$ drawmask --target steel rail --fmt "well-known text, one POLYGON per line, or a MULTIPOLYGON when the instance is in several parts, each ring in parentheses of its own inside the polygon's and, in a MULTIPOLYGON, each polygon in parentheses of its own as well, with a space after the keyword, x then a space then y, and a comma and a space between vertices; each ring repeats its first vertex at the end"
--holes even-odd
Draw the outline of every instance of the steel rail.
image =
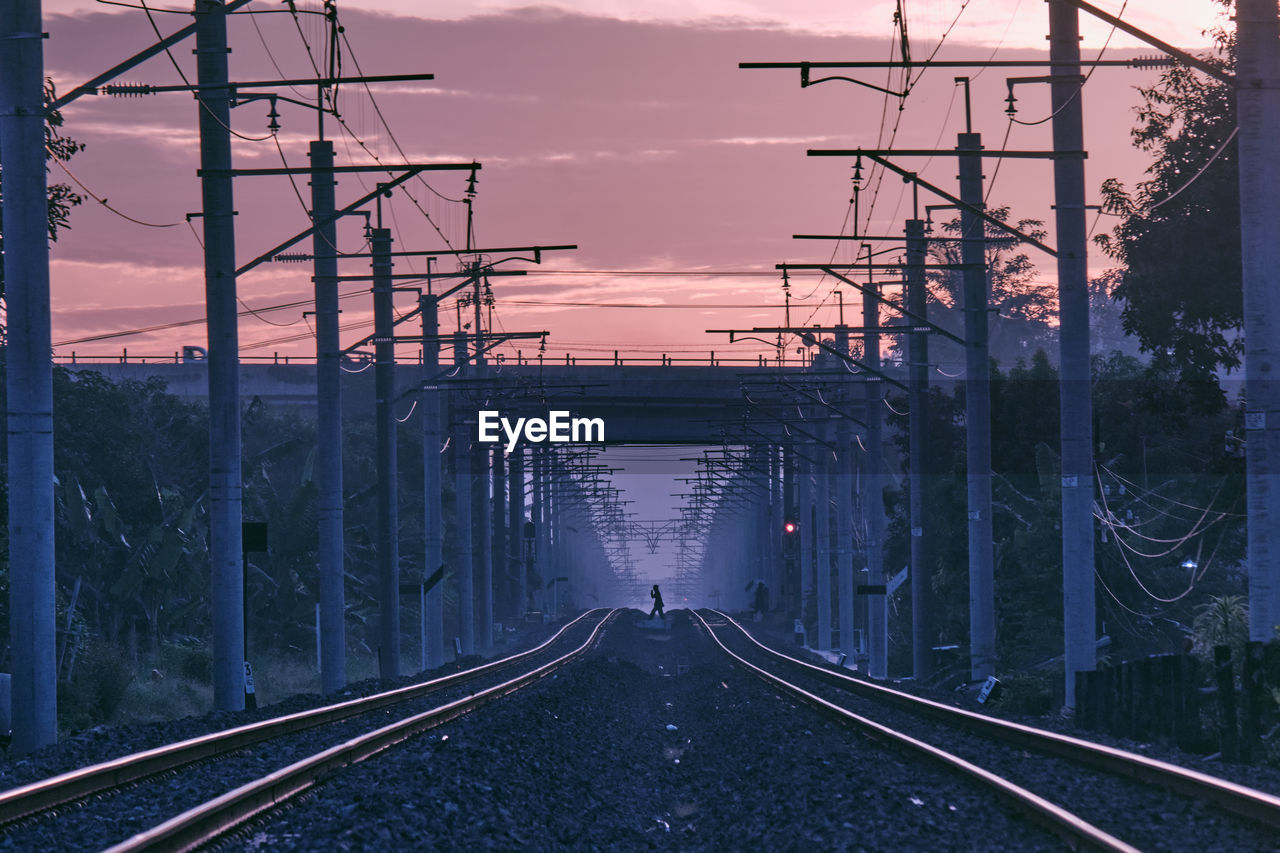
POLYGON ((1218 805, 1237 815, 1257 821, 1269 827, 1280 829, 1280 796, 1197 771, 1106 745, 988 716, 920 697, 808 663, 765 646, 735 620, 722 612, 713 610, 763 650, 794 665, 805 668, 858 694, 921 713, 1015 745, 1072 761, 1125 778, 1156 786, 1218 805))
POLYGON ((417 734, 455 718, 539 680, 586 651, 594 644, 602 629, 620 611, 613 609, 597 624, 585 642, 565 655, 502 683, 430 710, 397 721, 329 748, 235 789, 134 836, 108 849, 105 853, 133 853, 137 851, 188 850, 208 842, 311 787, 322 778, 383 751, 417 734))
POLYGON ((540 645, 516 654, 456 673, 389 691, 227 729, 127 755, 0 792, 0 826, 89 796, 107 791, 199 761, 218 757, 261 742, 338 721, 412 699, 467 681, 492 670, 508 666, 546 649, 571 628, 604 608, 586 612, 567 624, 540 645))
MULTIPOLYGON (((1056 804, 989 771, 953 754, 864 717, 809 692, 737 655, 724 644, 699 612, 692 611, 714 641, 725 653, 763 679, 844 722, 852 724, 874 739, 902 746, 942 763, 991 788, 998 794, 1012 801, 1017 808, 1043 823, 1072 846, 1083 844, 1093 849, 1138 853, 1138 849, 1109 834, 1056 804)), ((712 610, 736 627, 742 628, 726 615, 712 610)))

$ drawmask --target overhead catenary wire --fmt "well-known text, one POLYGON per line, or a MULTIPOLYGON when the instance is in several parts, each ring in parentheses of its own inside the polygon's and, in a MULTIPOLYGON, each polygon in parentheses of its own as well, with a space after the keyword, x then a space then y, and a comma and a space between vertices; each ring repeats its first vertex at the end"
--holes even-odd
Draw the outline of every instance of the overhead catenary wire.
MULTIPOLYGON (((205 113, 232 135, 245 141, 256 142, 262 142, 272 138, 272 133, 262 137, 252 137, 238 132, 232 128, 209 110, 202 99, 197 98, 197 102, 205 113)), ((171 50, 166 48, 164 52, 185 86, 195 91, 199 91, 192 84, 173 55, 171 50)), ((164 37, 152 15, 152 11, 147 5, 145 0, 140 0, 140 7, 145 13, 149 23, 156 37, 162 41, 164 37)))
POLYGON ((67 165, 63 160, 55 156, 50 148, 46 145, 46 152, 50 155, 48 159, 57 164, 74 183, 87 195, 107 210, 119 217, 137 225, 150 228, 169 228, 181 225, 184 220, 165 223, 155 223, 142 220, 125 213, 108 203, 107 199, 100 196, 91 190, 67 165))

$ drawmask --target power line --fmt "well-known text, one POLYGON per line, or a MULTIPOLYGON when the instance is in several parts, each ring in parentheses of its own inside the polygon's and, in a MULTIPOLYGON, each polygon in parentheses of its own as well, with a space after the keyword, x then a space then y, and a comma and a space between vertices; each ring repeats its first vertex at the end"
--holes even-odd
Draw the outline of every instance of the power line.
MULTIPOLYGON (((197 97, 197 101, 203 110, 229 133, 236 137, 246 141, 261 142, 270 138, 275 134, 269 134, 263 137, 251 137, 237 132, 210 111, 201 98, 197 97)), ((166 48, 164 52, 185 86, 198 93, 198 88, 193 86, 177 62, 170 49, 166 48)), ((144 11, 157 39, 163 42, 164 38, 152 14, 152 10, 147 6, 145 0, 140 0, 140 8, 144 11)))
MULTIPOLYGON (((1084 78, 1074 92, 1055 110, 1050 115, 1035 121, 1022 121, 1010 116, 1010 121, 1023 126, 1033 126, 1049 122, 1070 105, 1074 100, 1080 96, 1084 86, 1100 65, 1094 64, 1089 69, 1084 78)), ((1095 59, 1101 60, 1108 48, 1117 28, 1114 24, 1095 59)), ((1122 17, 1127 6, 1128 0, 1124 0, 1116 18, 1122 17)))
MULTIPOLYGON (((114 214, 132 223, 149 228, 171 228, 182 224, 183 220, 167 223, 153 223, 138 219, 123 212, 109 204, 107 200, 99 196, 86 186, 70 169, 62 159, 55 156, 51 156, 48 159, 57 164, 78 187, 96 202, 114 214)), ((46 150, 50 155, 54 154, 47 145, 46 150)))

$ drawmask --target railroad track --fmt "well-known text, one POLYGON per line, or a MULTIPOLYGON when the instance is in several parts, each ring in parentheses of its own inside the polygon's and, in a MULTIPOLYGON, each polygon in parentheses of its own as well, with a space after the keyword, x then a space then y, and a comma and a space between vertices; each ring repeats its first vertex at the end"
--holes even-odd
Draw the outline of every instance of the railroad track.
MULTIPOLYGON (((1111 850, 1139 849, 1117 836, 1125 835, 1144 845, 1152 841, 1140 819, 1134 828, 1132 814, 1102 820, 1091 807, 1089 821, 1053 802, 1075 785, 1067 774, 1096 771, 1124 781, 1108 783, 1145 790, 1139 799, 1161 816, 1165 840, 1154 842, 1167 849, 1186 849, 1178 840, 1177 820, 1171 818, 1166 790, 1190 799, 1197 814, 1220 810, 1248 820, 1261 843, 1256 849, 1276 849, 1280 820, 1280 797, 1199 772, 1096 743, 955 708, 793 658, 759 643, 746 629, 724 613, 708 610, 694 615, 721 649, 768 683, 873 736, 930 756, 997 790, 1018 808, 1046 825, 1070 845, 1111 850), (1040 761, 1051 762, 1048 774, 1030 771, 1032 751, 1040 761), (924 742, 946 740, 948 752, 924 742), (1043 779, 1057 779, 1057 787, 1044 786, 1043 779), (964 756, 950 752, 958 741, 964 756), (1020 776, 1033 780, 1023 785, 1014 780, 1020 776), (978 765, 1001 766, 997 773, 978 765), (1062 766, 1078 768, 1064 773, 1062 766)), ((1113 799, 1130 805, 1134 800, 1127 795, 1113 799)))
POLYGON ((394 690, 213 733, 126 756, 0 792, 0 825, 29 824, 61 806, 112 793, 216 759, 246 752, 248 747, 304 733, 314 749, 315 729, 334 724, 357 725, 360 717, 378 713, 387 714, 397 706, 428 700, 440 693, 457 693, 459 687, 540 656, 549 656, 572 635, 587 634, 587 639, 562 654, 499 683, 476 690, 353 737, 347 737, 334 746, 240 788, 201 807, 198 819, 187 813, 118 846, 120 850, 187 849, 213 837, 310 786, 319 777, 374 754, 420 732, 461 715, 543 677, 587 649, 616 611, 598 609, 586 612, 534 648, 468 670, 394 690))

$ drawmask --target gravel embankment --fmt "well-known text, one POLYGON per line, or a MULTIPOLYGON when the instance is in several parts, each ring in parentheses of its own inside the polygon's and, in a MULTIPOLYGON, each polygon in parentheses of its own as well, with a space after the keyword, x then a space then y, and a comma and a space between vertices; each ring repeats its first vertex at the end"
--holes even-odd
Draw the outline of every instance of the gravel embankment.
MULTIPOLYGON (((944 749, 996 773, 1086 819, 1099 828, 1143 850, 1158 851, 1208 850, 1261 851, 1277 849, 1275 833, 1226 813, 1218 807, 1109 774, 1095 772, 1070 761, 1006 746, 994 739, 972 734, 955 726, 852 694, 798 667, 784 667, 779 674, 811 692, 863 716, 944 749)), ((733 627, 722 627, 716 632, 731 650, 756 664, 774 671, 779 665, 733 627)))
MULTIPOLYGON (((0 831, 0 849, 94 850, 103 848, 239 785, 394 719, 455 699, 512 676, 505 668, 475 680, 379 711, 254 746, 217 761, 204 763, 160 778, 141 782, 122 791, 62 808, 55 814, 38 815, 0 831)), ((138 751, 238 725, 329 704, 336 698, 305 694, 261 709, 239 713, 221 713, 158 724, 95 728, 4 767, 3 789, 138 751)), ((372 680, 352 685, 337 698, 345 700, 419 682, 485 662, 474 656, 426 674, 389 681, 372 680)), ((520 648, 533 647, 553 632, 540 627, 521 640, 520 648)), ((528 659, 542 664, 568 647, 561 643, 528 659)), ((582 643, 595 620, 588 625, 573 628, 564 641, 582 643)), ((520 650, 510 645, 501 656, 520 650)))
MULTIPOLYGON (((985 706, 950 692, 926 689, 909 680, 901 682, 890 681, 886 686, 964 709, 1133 752, 1154 759, 1222 778, 1280 796, 1280 767, 1261 763, 1250 764, 1226 762, 1215 756, 1211 757, 1182 751, 1172 744, 1156 741, 1142 741, 1077 728, 1069 717, 1060 715, 1032 716, 1008 713, 1002 709, 999 701, 985 706)), ((780 652, 820 666, 832 666, 827 660, 796 645, 791 635, 761 629, 760 625, 739 620, 757 640, 780 652)), ((861 677, 856 671, 846 671, 850 676, 861 677)))

